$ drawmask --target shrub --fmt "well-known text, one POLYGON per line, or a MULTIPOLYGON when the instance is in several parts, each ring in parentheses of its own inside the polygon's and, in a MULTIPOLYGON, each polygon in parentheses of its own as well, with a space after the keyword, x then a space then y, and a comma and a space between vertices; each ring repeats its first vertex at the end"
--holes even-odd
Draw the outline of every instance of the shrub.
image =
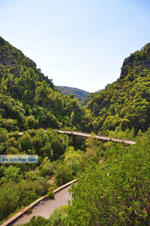
POLYGON ((67 165, 60 164, 57 168, 56 171, 55 181, 58 186, 60 186, 72 180, 73 178, 73 173, 71 168, 67 165))
POLYGON ((99 225, 120 225, 124 226, 139 225, 149 225, 150 219, 150 200, 149 196, 150 186, 150 169, 149 165, 150 159, 150 151, 149 134, 148 137, 140 140, 137 145, 130 146, 129 150, 124 149, 124 154, 118 155, 117 159, 112 157, 103 167, 95 164, 88 169, 80 178, 77 184, 73 187, 73 191, 72 198, 73 196, 72 205, 68 209, 68 216, 67 221, 69 226, 80 225, 92 226, 99 225))

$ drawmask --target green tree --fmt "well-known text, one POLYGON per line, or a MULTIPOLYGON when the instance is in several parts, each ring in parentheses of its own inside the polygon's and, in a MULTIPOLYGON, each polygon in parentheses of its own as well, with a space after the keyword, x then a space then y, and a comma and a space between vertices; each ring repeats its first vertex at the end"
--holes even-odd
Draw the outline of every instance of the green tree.
POLYGON ((140 139, 138 143, 129 148, 129 151, 125 151, 120 155, 112 157, 108 162, 108 163, 102 166, 100 165, 93 165, 83 174, 81 176, 77 183, 73 188, 73 196, 72 205, 69 206, 68 212, 67 225, 71 226, 72 225, 94 225, 148 225, 150 220, 149 215, 150 208, 149 207, 150 170, 149 165, 150 156, 150 152, 149 133, 146 138, 140 139))
POLYGON ((0 142, 6 142, 8 139, 8 131, 6 129, 0 128, 0 142))
POLYGON ((22 176, 20 172, 20 168, 19 168, 15 166, 10 165, 9 167, 5 169, 4 174, 5 175, 1 178, 1 182, 3 183, 7 183, 11 181, 18 182, 22 179, 22 176))
POLYGON ((72 180, 73 178, 73 173, 72 169, 69 165, 59 164, 57 167, 55 175, 55 181, 58 187, 59 186, 60 186, 72 180))
POLYGON ((27 150, 32 148, 32 144, 33 142, 31 137, 30 134, 26 133, 25 135, 24 133, 20 139, 20 141, 22 149, 27 151, 27 150))

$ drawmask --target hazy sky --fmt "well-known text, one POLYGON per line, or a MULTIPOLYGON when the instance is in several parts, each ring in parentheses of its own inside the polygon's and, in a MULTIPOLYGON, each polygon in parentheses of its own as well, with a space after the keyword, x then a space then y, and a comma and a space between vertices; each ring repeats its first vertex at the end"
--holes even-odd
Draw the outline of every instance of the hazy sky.
POLYGON ((109 83, 116 80, 120 76, 120 71, 124 58, 128 56, 133 52, 143 47, 148 42, 150 42, 150 0, 0 0, 0 36, 1 36, 23 52, 27 56, 36 62, 38 68, 41 68, 42 72, 52 78, 55 85, 64 85, 83 89, 92 92, 103 88, 109 83))

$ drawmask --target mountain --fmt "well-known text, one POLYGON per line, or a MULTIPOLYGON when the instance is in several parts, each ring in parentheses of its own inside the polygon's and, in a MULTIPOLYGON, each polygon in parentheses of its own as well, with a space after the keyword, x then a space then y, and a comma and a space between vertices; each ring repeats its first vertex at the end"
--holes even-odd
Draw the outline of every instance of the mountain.
MULTIPOLYGON (((51 219, 46 220, 41 218, 32 219, 28 225, 58 225, 58 221, 61 225, 143 225, 149 225, 149 209, 150 166, 149 168, 150 154, 149 150, 150 146, 149 138, 150 136, 150 129, 145 134, 141 133, 135 144, 129 147, 113 142, 103 142, 97 141, 91 136, 86 141, 82 138, 70 136, 66 134, 58 134, 57 131, 51 129, 43 130, 46 128, 61 128, 65 129, 85 131, 89 129, 97 132, 101 129, 103 133, 113 129, 116 137, 118 133, 133 135, 133 130, 137 134, 139 130, 146 131, 150 126, 150 44, 145 45, 143 49, 132 54, 125 60, 122 67, 121 74, 117 81, 109 85, 103 90, 89 95, 87 105, 83 108, 79 105, 78 100, 60 93, 49 78, 44 76, 44 74, 37 68, 35 63, 27 57, 19 50, 15 48, 2 38, 0 38, 0 155, 38 155, 39 159, 38 164, 0 164, 0 225, 4 223, 4 220, 42 196, 53 197, 53 191, 57 186, 61 186, 77 177, 78 183, 72 189, 72 204, 62 209, 57 209, 51 219), (131 129, 132 127, 135 129, 127 132, 119 131, 131 129), (21 137, 17 130, 24 131, 21 137), (56 183, 50 184, 50 183, 54 178, 56 183)), ((109 131, 111 135, 114 132, 109 131)))
POLYGON ((150 126, 150 43, 148 43, 140 50, 135 52, 125 59, 122 66, 121 70, 121 74, 117 81, 116 81, 111 84, 107 85, 105 89, 97 93, 91 95, 90 99, 86 106, 90 113, 94 130, 98 132, 102 130, 114 130, 117 128, 123 130, 134 128, 136 134, 139 130, 146 131, 150 126))
POLYGON ((78 99, 80 103, 89 95, 89 92, 76 88, 69 87, 65 86, 57 86, 60 91, 66 95, 74 95, 74 97, 78 99))
POLYGON ((73 94, 81 100, 81 96, 85 98, 84 101, 87 102, 86 107, 86 116, 84 109, 80 107, 78 101, 71 96, 65 96, 59 92, 52 82, 52 80, 45 76, 32 60, 27 57, 19 50, 10 44, 1 37, 0 40, 0 126, 5 128, 10 131, 19 129, 20 130, 35 127, 50 127, 54 128, 67 127, 83 130, 87 130, 92 123, 90 130, 96 131, 94 132, 119 129, 124 130, 134 128, 136 134, 139 130, 146 131, 150 126, 150 42, 140 50, 135 52, 125 59, 123 63, 120 76, 117 81, 111 84, 107 85, 105 89, 90 95, 86 98, 89 92, 69 87, 59 87, 64 92, 68 94, 73 94))
POLYGON ((34 128, 41 127, 45 128, 50 127, 50 128, 71 127, 81 129, 80 125, 81 126, 84 122, 84 110, 80 106, 77 100, 69 96, 65 96, 58 91, 52 82, 52 80, 45 76, 32 60, 27 57, 19 50, 0 37, 0 126, 5 128, 8 130, 23 130, 29 128, 34 128))
POLYGON ((27 57, 19 50, 0 37, 0 163, 1 163, 1 155, 38 155, 38 163, 28 164, 5 164, 0 164, 0 225, 4 222, 2 221, 15 211, 20 211, 23 206, 26 206, 40 197, 47 194, 49 198, 53 193, 54 186, 60 186, 76 177, 82 163, 82 153, 76 153, 76 149, 71 146, 80 146, 80 139, 75 141, 67 135, 63 134, 59 134, 54 129, 60 128, 62 129, 83 130, 88 128, 88 118, 85 117, 85 112, 77 100, 70 96, 66 96, 59 92, 52 82, 52 80, 45 76, 32 60, 27 57), (56 185, 51 185, 47 182, 54 177, 56 185), (22 135, 17 131, 23 131, 22 135))

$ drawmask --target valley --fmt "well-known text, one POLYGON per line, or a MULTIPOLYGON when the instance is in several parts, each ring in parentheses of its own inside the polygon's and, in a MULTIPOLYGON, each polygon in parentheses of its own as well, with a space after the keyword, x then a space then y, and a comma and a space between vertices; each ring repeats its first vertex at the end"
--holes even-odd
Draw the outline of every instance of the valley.
POLYGON ((41 226, 56 225, 71 226, 78 225, 82 226, 109 225, 149 225, 149 202, 150 176, 149 166, 150 158, 150 74, 150 43, 146 44, 142 49, 135 52, 125 59, 122 66, 120 75, 116 81, 108 85, 102 90, 91 94, 87 93, 82 100, 85 104, 80 104, 74 95, 66 95, 61 93, 49 77, 45 76, 37 66, 35 62, 27 57, 19 50, 0 37, 0 155, 38 155, 38 163, 20 164, 0 164, 0 224, 2 224, 14 215, 36 200, 44 196, 48 197, 47 206, 35 213, 37 217, 41 212, 41 217, 32 218, 30 222, 20 220, 20 224, 27 226, 41 226), (71 188, 72 198, 72 204, 67 206, 68 194, 60 195, 62 199, 66 197, 65 202, 58 202, 53 206, 60 207, 53 211, 48 203, 55 203, 53 190, 77 178, 77 184, 71 188))

